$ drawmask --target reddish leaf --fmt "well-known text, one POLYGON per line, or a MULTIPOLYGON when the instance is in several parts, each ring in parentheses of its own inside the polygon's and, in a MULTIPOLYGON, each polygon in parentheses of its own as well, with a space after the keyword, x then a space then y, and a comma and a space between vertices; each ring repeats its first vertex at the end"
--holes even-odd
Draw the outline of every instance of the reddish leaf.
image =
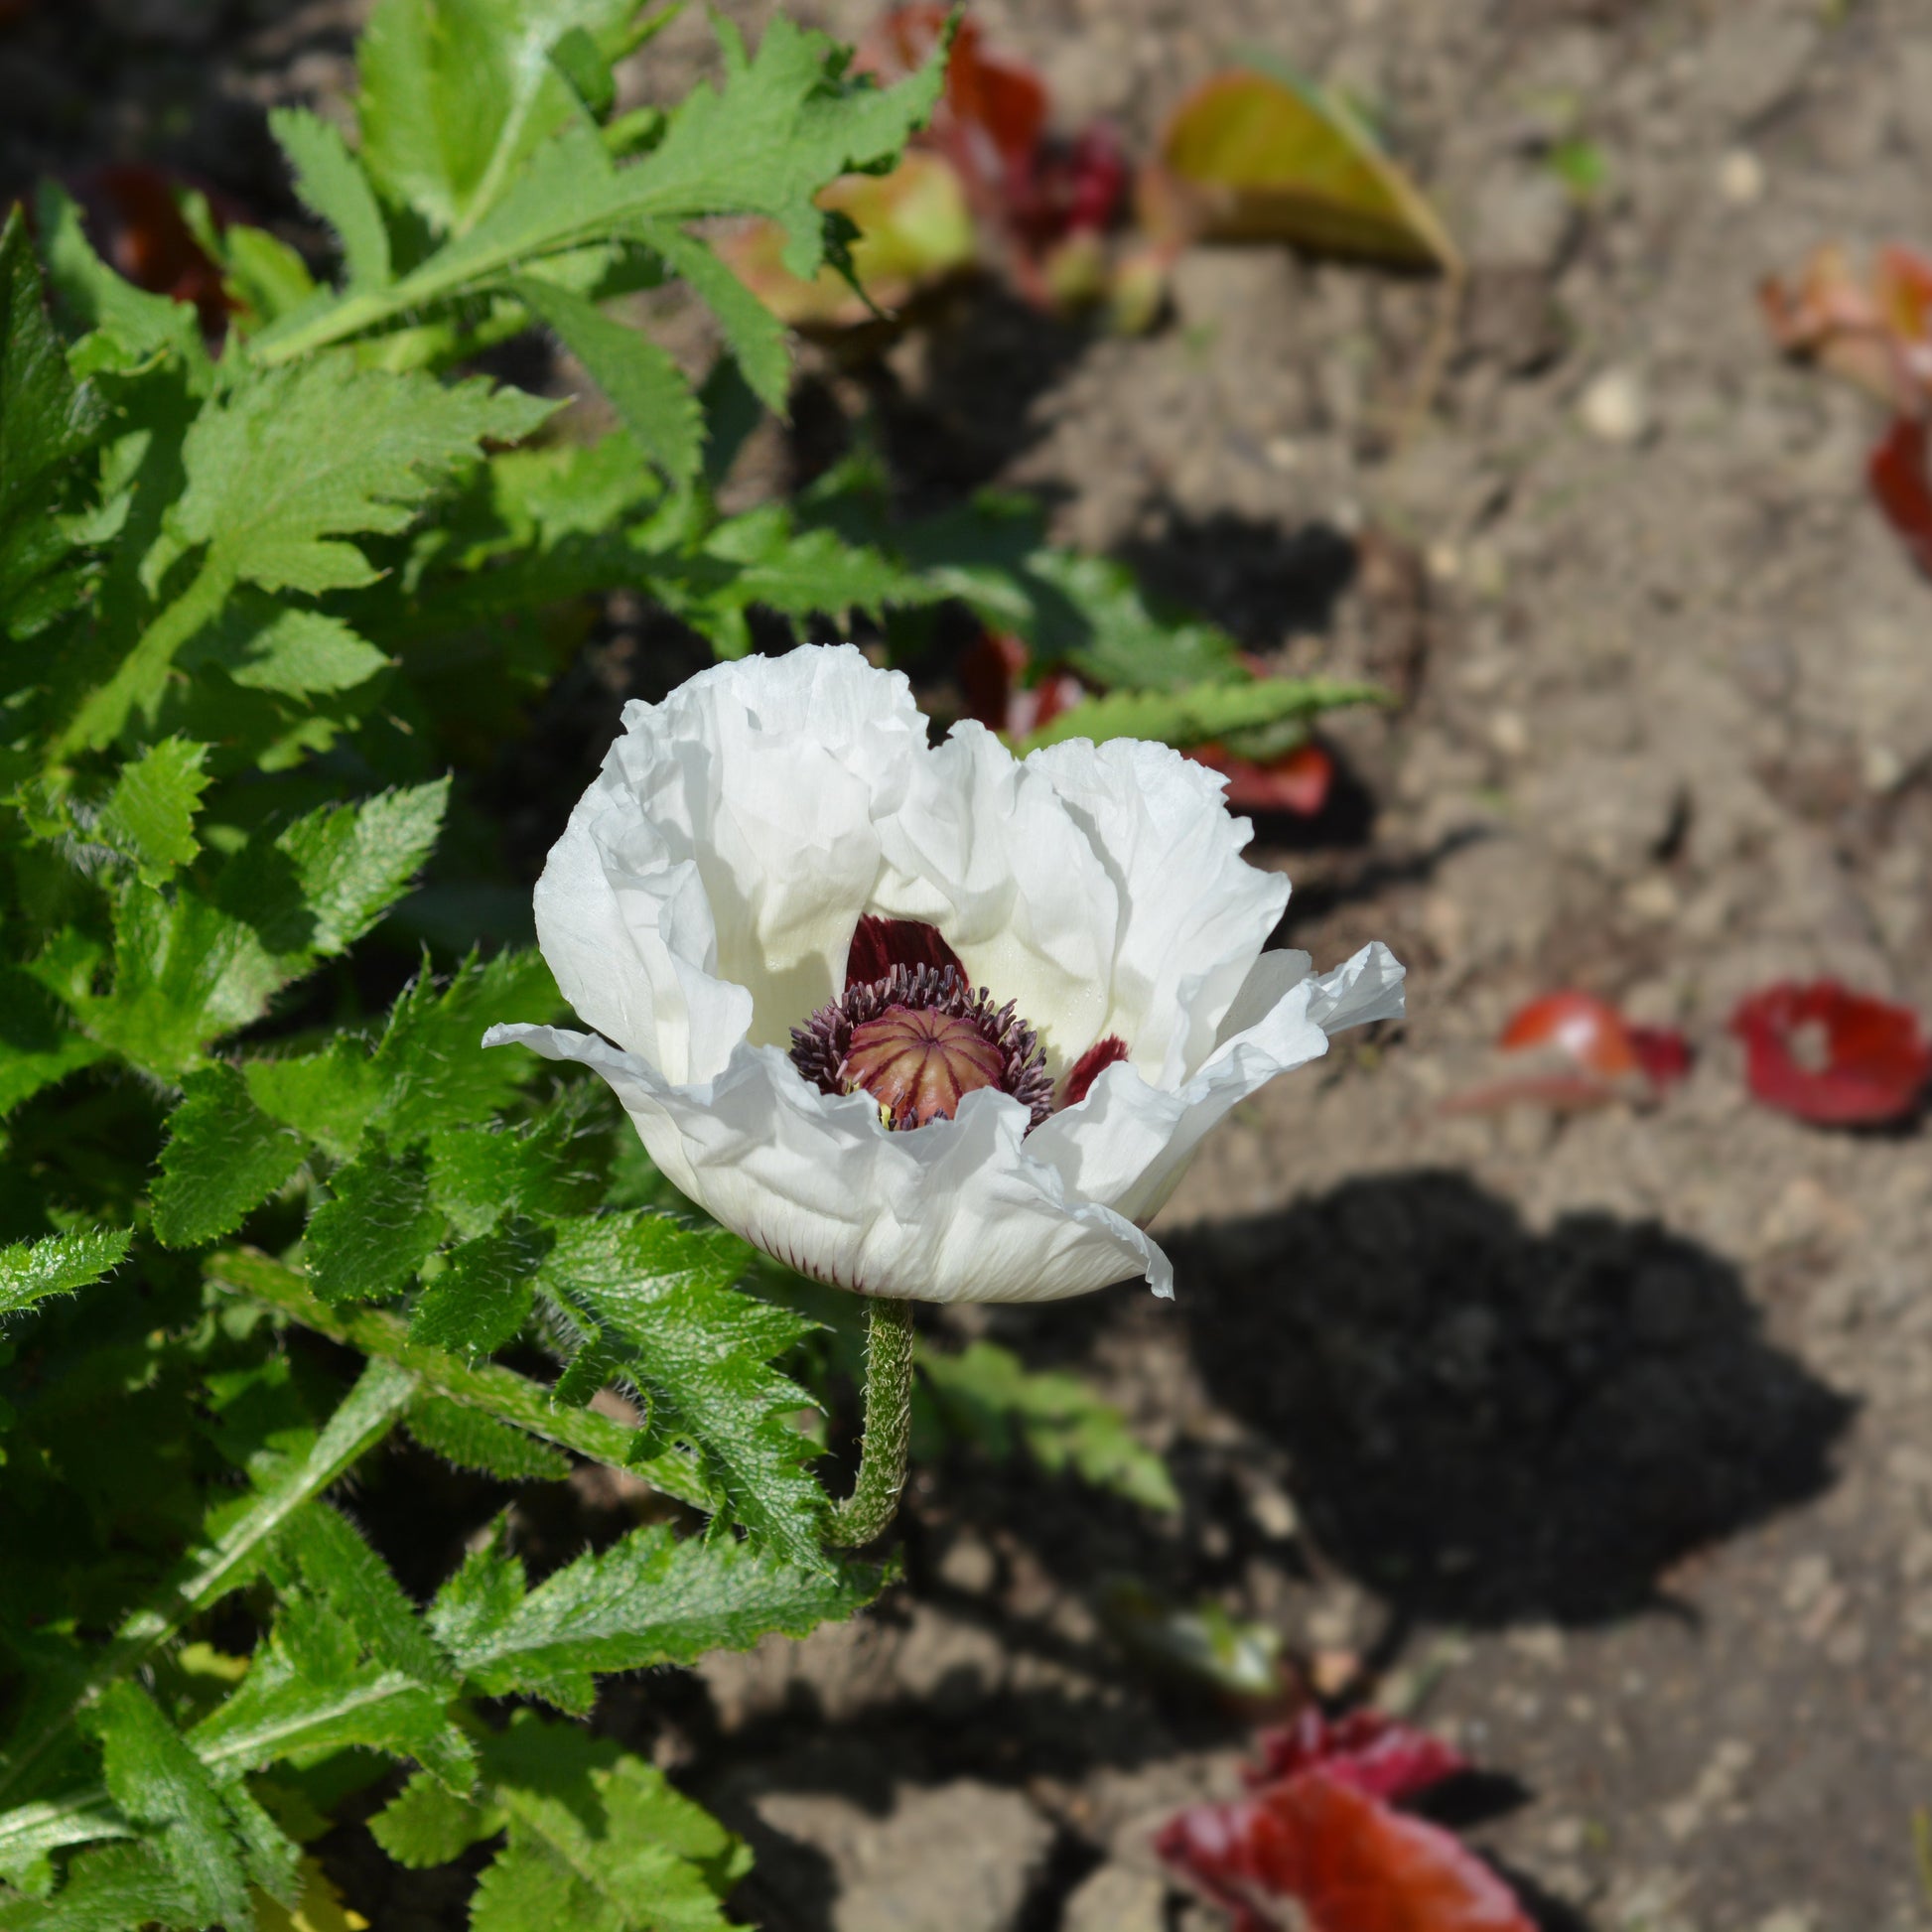
POLYGON ((1327 799, 1334 775, 1333 759, 1322 747, 1309 742, 1267 766, 1231 755, 1221 746, 1213 743, 1190 747, 1186 756, 1228 775, 1227 800, 1234 809, 1251 812, 1278 812, 1310 817, 1319 813, 1327 799))
POLYGON ((1585 992, 1570 990, 1542 996, 1527 1003, 1510 1018, 1497 1041, 1507 1051, 1555 1044, 1580 1066, 1606 1079, 1619 1079, 1640 1069, 1623 1018, 1607 1002, 1585 992))
POLYGON ((1759 286, 1759 302, 1772 336, 1785 352, 1806 357, 1872 392, 1904 414, 1918 414, 1932 398, 1932 259, 1896 245, 1879 251, 1868 287, 1859 281, 1843 248, 1828 245, 1815 251, 1793 286, 1771 277, 1759 286))
POLYGON ((952 968, 964 983, 968 977, 956 954, 935 928, 924 922, 863 914, 860 919, 849 949, 846 970, 846 985, 868 985, 889 975, 895 966, 952 968))
POLYGON ((1732 1015, 1729 1030, 1744 1042, 1750 1091, 1766 1104, 1819 1125, 1866 1125, 1894 1121, 1911 1114, 1932 1077, 1932 1050, 1912 1010, 1851 992, 1834 981, 1777 984, 1743 1000, 1732 1015))
POLYGON ((1932 480, 1928 480, 1927 422, 1921 418, 1899 415, 1867 458, 1868 484, 1876 501, 1920 569, 1932 575, 1932 480))
POLYGON ((1361 1709, 1331 1723, 1319 1710, 1310 1706, 1290 1724, 1262 1732, 1257 1741, 1262 1754, 1262 1764, 1243 1773, 1256 1787, 1312 1770, 1384 1801, 1396 1802, 1470 1768, 1468 1759, 1441 1739, 1376 1711, 1361 1709))
POLYGON ((1084 698, 1085 690, 1078 680, 1063 672, 1053 672, 1030 688, 1020 681, 1032 658, 1025 641, 1013 633, 998 633, 984 632, 962 656, 958 673, 969 716, 1013 739, 1024 739, 1084 698))
POLYGON ((1155 1848, 1171 1865, 1235 1914, 1235 1932, 1267 1932, 1289 1924, 1288 1901, 1300 1905, 1310 1932, 1535 1932, 1507 1883, 1441 1828, 1395 1812, 1367 1793, 1318 1771, 1296 1775, 1232 1805, 1203 1804, 1184 1809, 1158 1834, 1155 1848))

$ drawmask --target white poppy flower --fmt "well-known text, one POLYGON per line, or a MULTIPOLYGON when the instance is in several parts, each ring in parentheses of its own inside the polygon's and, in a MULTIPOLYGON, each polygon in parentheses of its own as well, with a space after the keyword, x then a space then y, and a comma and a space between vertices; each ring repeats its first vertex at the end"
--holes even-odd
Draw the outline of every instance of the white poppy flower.
POLYGON ((1287 900, 1288 882, 1241 859, 1252 828, 1226 811, 1219 775, 1157 743, 1066 741, 1017 760, 993 734, 967 722, 933 748, 907 682, 842 645, 724 664, 701 673, 657 705, 626 705, 624 729, 550 855, 534 898, 540 945, 567 999, 595 1033, 498 1026, 485 1037, 593 1066, 613 1087, 661 1172, 724 1225, 802 1274, 875 1298, 988 1302, 1060 1300, 1144 1274, 1158 1295, 1173 1293, 1170 1260, 1145 1232, 1211 1126, 1274 1075, 1322 1054, 1331 1031, 1402 1013, 1402 967, 1378 944, 1320 977, 1303 952, 1261 951, 1287 900))

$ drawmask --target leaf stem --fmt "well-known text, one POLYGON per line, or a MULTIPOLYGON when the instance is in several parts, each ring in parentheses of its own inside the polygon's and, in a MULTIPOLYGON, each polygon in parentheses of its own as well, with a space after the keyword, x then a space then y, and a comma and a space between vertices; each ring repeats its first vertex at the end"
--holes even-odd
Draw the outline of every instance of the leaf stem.
POLYGON ((388 1361, 371 1361, 316 1441, 306 1459, 286 1474, 208 1546, 191 1553, 150 1602, 132 1613, 74 1694, 17 1741, 0 1761, 0 1792, 10 1788, 111 1684, 135 1669, 186 1620, 239 1583, 262 1545, 301 1507, 332 1484, 388 1433, 417 1391, 416 1378, 388 1361))
POLYGON ((858 1548, 872 1542, 893 1520, 905 1476, 909 1445, 914 1333, 911 1301, 875 1297, 868 1301, 865 1407, 860 1465, 852 1495, 833 1509, 826 1539, 838 1547, 858 1548))

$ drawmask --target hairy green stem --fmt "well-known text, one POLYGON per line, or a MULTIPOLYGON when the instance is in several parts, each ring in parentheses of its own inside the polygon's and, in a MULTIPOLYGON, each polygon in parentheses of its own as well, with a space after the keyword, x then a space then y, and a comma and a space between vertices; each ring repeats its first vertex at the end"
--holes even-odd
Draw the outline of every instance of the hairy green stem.
POLYGON ((13 1742, 0 1761, 0 1793, 11 1787, 109 1686, 138 1667, 192 1615, 243 1581, 259 1550, 299 1508, 331 1485, 393 1428, 417 1390, 416 1379, 391 1362, 371 1361, 301 1463, 286 1473, 212 1543, 189 1554, 150 1602, 132 1613, 71 1698, 55 1708, 37 1726, 13 1742))
POLYGON ((914 1338, 912 1302, 875 1297, 868 1301, 865 1406, 860 1466, 852 1495, 833 1509, 827 1536, 834 1545, 856 1549, 873 1541, 893 1520, 905 1476, 909 1445, 914 1338))

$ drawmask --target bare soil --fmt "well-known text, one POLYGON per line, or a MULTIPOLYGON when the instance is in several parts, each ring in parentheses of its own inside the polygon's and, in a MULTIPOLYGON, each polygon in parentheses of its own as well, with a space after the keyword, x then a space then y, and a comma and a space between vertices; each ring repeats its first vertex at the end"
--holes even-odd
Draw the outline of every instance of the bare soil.
MULTIPOLYGON (((1774 978, 1826 975, 1932 1010, 1932 597, 1862 493, 1869 406, 1775 357, 1752 289, 1823 241, 1932 240, 1932 16, 1909 0, 980 0, 987 27, 1046 70, 1069 121, 1104 112, 1143 146, 1182 87, 1240 43, 1261 43, 1369 99, 1471 259, 1454 357, 1427 422, 1405 439, 1393 427, 1444 299, 1438 286, 1263 249, 1189 255, 1164 328, 1128 342, 1049 322, 981 289, 863 376, 825 362, 804 380, 794 435, 760 444, 741 490, 810 469, 870 407, 907 500, 930 504, 989 482, 1039 491, 1063 537, 1112 552, 1291 666, 1381 676, 1406 702, 1333 727, 1348 781, 1321 822, 1263 826, 1257 856, 1298 883, 1283 936, 1326 965, 1380 936, 1410 965, 1411 1021, 1271 1088, 1222 1129, 1159 1226, 1178 1265, 1173 1305, 1127 1287, 1073 1306, 945 1320, 1095 1378, 1172 1461, 1187 1507, 1171 1522, 1055 1481, 956 1457, 918 1471, 902 1528, 907 1584, 859 1624, 613 1690, 600 1721, 651 1746, 758 1845, 743 1915, 783 1932, 1144 1932, 1215 1922, 1161 1877, 1147 1835, 1177 1801, 1236 1790, 1245 1720, 1144 1673, 1109 1639, 1095 1608, 1109 1575, 1274 1623, 1315 1667, 1450 1732, 1495 1775, 1456 1814, 1555 1927, 1610 1932, 1906 1932, 1932 1923, 1912 1859, 1911 1813, 1932 1802, 1932 1173, 1923 1132, 1831 1134, 1754 1107, 1724 1024, 1737 996, 1774 978), (1442 1101, 1495 1070, 1488 1042, 1523 998, 1575 983, 1693 1035, 1694 1074, 1654 1107, 1450 1116, 1442 1101), (1603 184, 1580 200, 1550 165, 1575 140, 1601 153, 1603 184)), ((243 189, 262 178, 261 105, 342 92, 348 15, 116 0, 131 50, 120 90, 76 86, 49 28, 17 29, 0 107, 6 177, 82 153, 156 153, 243 189)), ((376 1881, 345 1848, 337 1864, 382 1930, 460 1922, 460 1874, 376 1881)), ((695 16, 667 35, 647 84, 669 93, 705 55, 695 16)))

